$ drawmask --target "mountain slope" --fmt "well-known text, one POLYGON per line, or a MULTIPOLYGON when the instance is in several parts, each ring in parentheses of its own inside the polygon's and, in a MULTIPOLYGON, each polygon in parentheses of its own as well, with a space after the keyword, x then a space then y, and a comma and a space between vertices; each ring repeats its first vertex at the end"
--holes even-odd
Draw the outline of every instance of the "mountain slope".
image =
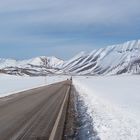
POLYGON ((19 61, 14 60, 10 59, 0 59, 0 72, 3 73, 13 74, 20 75, 24 75, 24 74, 32 76, 39 76, 49 74, 62 74, 83 75, 107 75, 128 74, 140 74, 140 40, 135 40, 133 41, 129 41, 123 44, 109 46, 105 48, 102 48, 95 50, 88 54, 84 52, 82 52, 77 55, 71 59, 65 62, 53 56, 54 57, 48 57, 42 56, 27 60, 19 61))
POLYGON ((136 40, 138 41, 130 41, 123 44, 110 46, 96 50, 95 50, 89 54, 81 53, 75 57, 68 61, 63 64, 63 70, 66 72, 64 73, 69 73, 83 75, 87 74, 94 75, 110 75, 126 73, 129 74, 139 74, 140 72, 140 40, 136 40))
POLYGON ((53 56, 51 57, 40 56, 40 57, 33 58, 33 59, 18 61, 11 59, 0 59, 0 66, 1 72, 10 74, 19 75, 25 75, 23 74, 34 76, 39 76, 49 74, 53 74, 57 72, 59 69, 60 71, 59 66, 61 66, 63 64, 63 60, 61 60, 53 56))

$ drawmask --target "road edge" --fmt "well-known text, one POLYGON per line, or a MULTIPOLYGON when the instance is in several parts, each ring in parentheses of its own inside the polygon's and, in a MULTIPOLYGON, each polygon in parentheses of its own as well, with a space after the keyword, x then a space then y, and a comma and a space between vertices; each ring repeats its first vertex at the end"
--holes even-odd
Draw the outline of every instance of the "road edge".
MULTIPOLYGON (((61 140, 62 136, 60 133, 59 138, 58 137, 56 138, 58 131, 57 133, 58 130, 62 132, 61 133, 63 134, 63 129, 61 130, 59 128, 59 124, 62 118, 63 114, 64 111, 65 113, 64 120, 63 120, 65 123, 65 119, 67 108, 69 96, 71 87, 71 84, 70 84, 66 92, 66 95, 65 96, 62 104, 58 115, 52 130, 50 135, 49 140, 53 140, 58 139, 56 140, 61 140)), ((64 124, 63 127, 64 129, 64 124)))

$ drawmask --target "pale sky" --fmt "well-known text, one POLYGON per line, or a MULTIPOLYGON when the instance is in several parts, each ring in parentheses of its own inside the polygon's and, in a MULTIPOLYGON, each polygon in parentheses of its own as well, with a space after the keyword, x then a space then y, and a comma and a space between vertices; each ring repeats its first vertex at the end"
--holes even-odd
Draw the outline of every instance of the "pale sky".
POLYGON ((31 0, 5 0, 0 2, 0 58, 11 58, 22 59, 29 58, 42 55, 51 56, 53 55, 63 59, 68 59, 76 54, 81 51, 85 51, 89 52, 95 49, 103 47, 114 44, 122 43, 129 40, 140 39, 140 0, 95 0, 31 0))

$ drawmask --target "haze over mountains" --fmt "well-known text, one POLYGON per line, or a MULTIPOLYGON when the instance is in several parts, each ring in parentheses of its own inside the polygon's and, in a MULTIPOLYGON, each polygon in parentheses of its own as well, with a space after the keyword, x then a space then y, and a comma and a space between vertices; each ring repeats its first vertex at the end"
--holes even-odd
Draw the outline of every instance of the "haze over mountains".
POLYGON ((10 59, 0 59, 0 72, 3 73, 11 74, 16 75, 23 75, 38 76, 52 74, 62 74, 83 75, 108 75, 129 74, 140 74, 140 40, 135 40, 133 41, 129 41, 122 44, 117 45, 109 46, 105 48, 94 50, 90 53, 88 53, 82 52, 77 55, 71 59, 67 61, 64 61, 53 56, 54 57, 50 57, 42 56, 27 60, 18 61, 10 59))

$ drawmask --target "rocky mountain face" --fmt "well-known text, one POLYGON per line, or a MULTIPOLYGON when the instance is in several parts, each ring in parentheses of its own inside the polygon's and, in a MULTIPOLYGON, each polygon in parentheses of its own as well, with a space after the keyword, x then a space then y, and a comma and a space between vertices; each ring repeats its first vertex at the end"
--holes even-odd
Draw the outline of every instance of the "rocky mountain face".
POLYGON ((0 59, 0 73, 4 73, 18 75, 42 76, 44 75, 53 74, 62 74, 83 75, 108 75, 129 74, 140 74, 140 40, 135 40, 137 41, 130 41, 123 44, 115 45, 100 49, 94 50, 90 53, 88 53, 82 52, 77 55, 71 59, 67 61, 64 61, 55 57, 49 57, 41 56, 43 57, 38 57, 28 60, 18 61, 10 59, 0 59))

